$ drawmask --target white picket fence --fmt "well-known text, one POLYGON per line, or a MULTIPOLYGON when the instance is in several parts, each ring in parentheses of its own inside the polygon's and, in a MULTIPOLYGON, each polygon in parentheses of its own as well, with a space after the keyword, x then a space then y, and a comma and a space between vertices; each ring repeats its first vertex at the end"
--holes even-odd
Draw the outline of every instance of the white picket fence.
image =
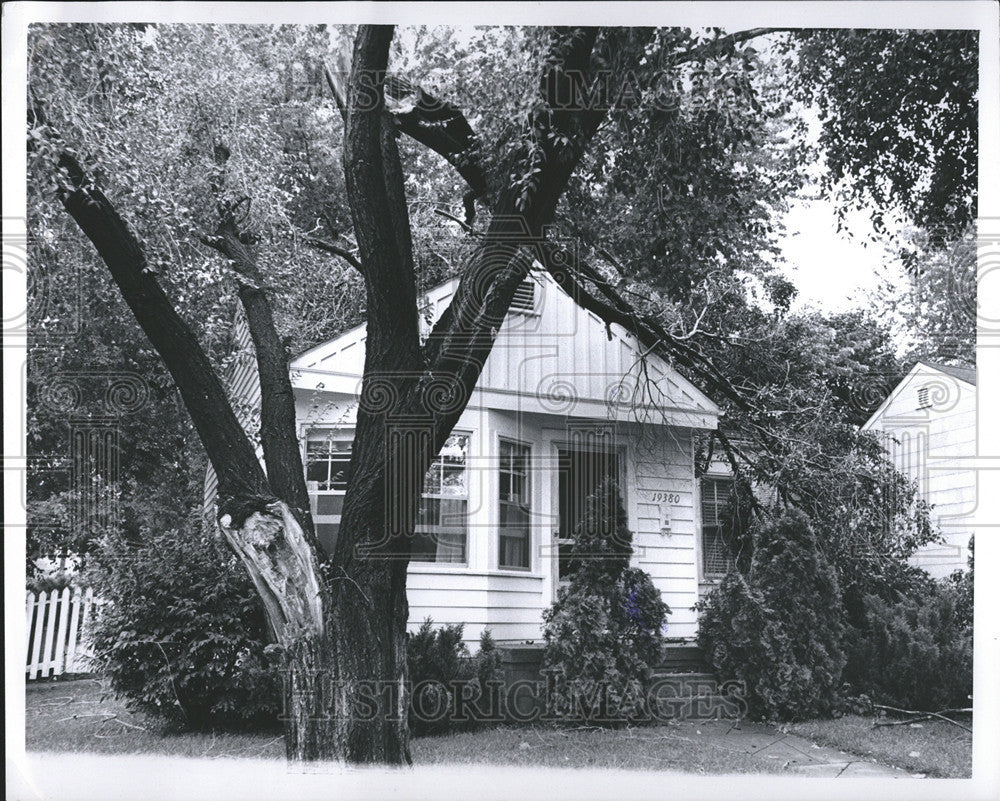
POLYGON ((64 589, 36 594, 28 591, 26 599, 26 677, 29 681, 69 673, 89 672, 90 668, 89 659, 92 655, 88 643, 88 626, 101 600, 94 598, 93 589, 64 589))

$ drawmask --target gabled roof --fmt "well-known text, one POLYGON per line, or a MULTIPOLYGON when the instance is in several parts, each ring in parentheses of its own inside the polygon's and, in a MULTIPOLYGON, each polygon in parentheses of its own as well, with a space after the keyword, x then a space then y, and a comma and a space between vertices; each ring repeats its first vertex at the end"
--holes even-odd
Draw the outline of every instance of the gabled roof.
POLYGON ((917 361, 909 371, 900 381, 861 427, 862 431, 870 430, 877 421, 884 415, 886 411, 914 377, 921 376, 925 378, 937 373, 963 383, 971 390, 976 386, 976 373, 975 368, 947 365, 926 361, 917 361))
POLYGON ((976 386, 976 368, 974 367, 949 365, 936 362, 925 361, 921 361, 917 364, 923 364, 964 382, 972 386, 976 386))
MULTIPOLYGON (((592 416, 598 406, 634 404, 647 409, 656 406, 667 411, 674 424, 713 429, 721 410, 715 403, 663 359, 643 348, 630 331, 615 323, 609 324, 581 306, 545 270, 534 270, 529 277, 538 290, 538 307, 530 311, 511 310, 498 332, 498 337, 477 386, 483 406, 555 413, 569 403, 575 410, 566 414, 592 416), (647 369, 640 378, 637 367, 645 357, 647 369), (628 386, 611 386, 628 377, 628 386), (573 397, 566 398, 567 384, 573 397)), ((357 394, 364 369, 365 325, 360 325, 297 356, 290 364, 294 386, 298 389, 357 394)), ((454 278, 426 292, 420 299, 421 323, 428 330, 448 306, 459 280, 454 278)))

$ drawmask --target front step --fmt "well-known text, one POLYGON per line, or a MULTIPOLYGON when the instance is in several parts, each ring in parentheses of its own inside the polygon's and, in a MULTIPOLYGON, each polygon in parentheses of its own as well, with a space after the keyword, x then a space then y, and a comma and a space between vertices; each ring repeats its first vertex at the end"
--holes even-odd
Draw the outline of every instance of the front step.
POLYGON ((703 651, 696 645, 692 643, 666 645, 656 671, 682 673, 711 673, 710 667, 705 659, 703 651))
POLYGON ((733 720, 743 717, 744 710, 741 695, 737 688, 727 685, 721 687, 713 674, 704 672, 677 672, 659 668, 652 673, 648 698, 655 707, 657 719, 690 720, 733 720))

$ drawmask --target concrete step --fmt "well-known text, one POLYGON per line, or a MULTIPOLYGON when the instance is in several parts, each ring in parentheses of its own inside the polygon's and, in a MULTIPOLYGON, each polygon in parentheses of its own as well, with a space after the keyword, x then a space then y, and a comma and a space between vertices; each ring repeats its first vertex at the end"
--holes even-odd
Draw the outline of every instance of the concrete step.
POLYGON ((689 644, 673 644, 666 646, 656 670, 683 673, 711 672, 702 651, 696 644, 689 644))
POLYGON ((650 680, 648 697, 655 704, 657 718, 684 720, 710 720, 737 719, 743 716, 743 706, 738 688, 729 685, 721 686, 713 674, 705 672, 676 672, 660 669, 654 671, 650 680))

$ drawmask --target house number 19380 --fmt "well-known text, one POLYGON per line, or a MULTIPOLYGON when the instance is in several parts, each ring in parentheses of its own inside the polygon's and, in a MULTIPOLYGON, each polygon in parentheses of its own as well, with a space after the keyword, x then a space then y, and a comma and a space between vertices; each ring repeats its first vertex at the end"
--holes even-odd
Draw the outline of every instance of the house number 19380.
POLYGON ((673 504, 679 504, 681 499, 679 494, 675 493, 661 492, 651 492, 651 502, 673 504))

